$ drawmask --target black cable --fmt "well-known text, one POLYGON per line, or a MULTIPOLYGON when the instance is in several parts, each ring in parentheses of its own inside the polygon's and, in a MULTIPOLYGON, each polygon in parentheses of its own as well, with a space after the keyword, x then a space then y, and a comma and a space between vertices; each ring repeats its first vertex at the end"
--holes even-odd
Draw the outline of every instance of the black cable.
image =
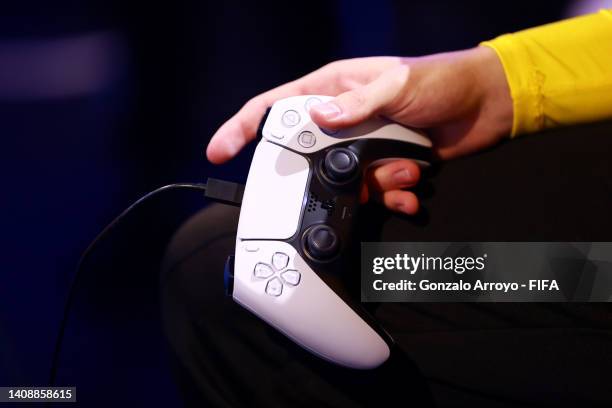
POLYGON ((115 218, 94 238, 81 255, 77 264, 75 274, 68 292, 68 296, 65 304, 61 322, 56 340, 55 347, 52 359, 49 377, 49 386, 53 387, 55 384, 61 349, 66 327, 78 284, 81 276, 82 267, 96 245, 133 210, 152 197, 171 190, 180 189, 189 189, 204 192, 206 191, 206 184, 178 183, 164 186, 150 192, 141 197, 123 211, 115 218))
POLYGON ((97 244, 104 238, 130 213, 144 202, 159 194, 173 190, 183 189, 203 192, 205 197, 217 201, 232 205, 240 205, 244 189, 243 185, 225 181, 209 178, 206 184, 200 183, 177 183, 164 186, 156 189, 146 194, 137 200, 123 211, 106 226, 91 242, 82 254, 77 264, 75 274, 71 283, 68 294, 59 328, 52 359, 49 376, 49 386, 55 386, 60 355, 64 336, 71 308, 74 301, 76 291, 80 278, 82 274, 83 266, 97 244))

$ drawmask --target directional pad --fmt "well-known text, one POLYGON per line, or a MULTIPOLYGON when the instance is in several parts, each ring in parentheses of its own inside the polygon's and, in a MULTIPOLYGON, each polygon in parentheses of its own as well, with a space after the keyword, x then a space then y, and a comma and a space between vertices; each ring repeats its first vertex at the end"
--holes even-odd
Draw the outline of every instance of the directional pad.
POLYGON ((263 279, 268 278, 274 274, 274 272, 270 266, 264 263, 258 263, 255 265, 254 272, 254 276, 258 278, 263 279))
POLYGON ((254 277, 262 280, 267 279, 265 290, 266 294, 276 297, 281 296, 285 284, 291 287, 295 287, 300 283, 301 277, 300 272, 294 269, 286 269, 289 264, 289 255, 282 252, 274 252, 269 263, 259 262, 255 265, 253 273, 254 277))
POLYGON ((280 252, 275 252, 272 257, 272 263, 275 268, 279 271, 283 269, 288 265, 289 257, 287 254, 280 252))
POLYGON ((301 278, 301 274, 296 270, 287 270, 281 274, 281 276, 285 282, 286 283, 292 286, 295 286, 299 284, 301 278))
POLYGON ((266 286, 266 293, 272 296, 280 296, 282 292, 283 286, 282 282, 277 278, 276 277, 270 280, 269 280, 266 286))

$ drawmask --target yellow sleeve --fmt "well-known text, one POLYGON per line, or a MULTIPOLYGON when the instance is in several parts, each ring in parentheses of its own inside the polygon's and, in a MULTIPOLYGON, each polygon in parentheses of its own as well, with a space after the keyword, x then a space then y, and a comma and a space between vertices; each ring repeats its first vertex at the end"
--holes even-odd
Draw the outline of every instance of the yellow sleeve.
POLYGON ((547 128, 612 118, 612 10, 603 10, 598 13, 570 19, 510 34, 506 34, 481 44, 493 48, 501 59, 509 85, 513 102, 514 114, 512 136, 525 133, 534 132, 547 128))

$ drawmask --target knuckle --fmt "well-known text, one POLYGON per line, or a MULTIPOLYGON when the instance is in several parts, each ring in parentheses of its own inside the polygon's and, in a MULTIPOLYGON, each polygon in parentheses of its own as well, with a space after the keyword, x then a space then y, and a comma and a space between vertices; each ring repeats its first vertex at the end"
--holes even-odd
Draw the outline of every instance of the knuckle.
POLYGON ((367 101, 367 97, 361 89, 356 89, 346 94, 348 101, 349 104, 354 108, 361 109, 366 105, 367 101))
POLYGON ((346 87, 347 78, 347 74, 344 68, 345 64, 345 60, 336 60, 325 65, 319 70, 323 77, 325 81, 329 84, 334 84, 337 89, 351 89, 346 87))
POLYGON ((332 70, 338 70, 341 65, 342 65, 344 60, 335 60, 328 63, 324 66, 325 69, 332 70))
POLYGON ((390 70, 390 85, 394 87, 394 89, 401 90, 406 86, 409 77, 410 71, 410 65, 400 65, 395 67, 390 70))
POLYGON ((261 97, 257 96, 250 99, 244 104, 243 109, 248 110, 248 109, 252 109, 258 107, 260 98, 261 97))
POLYGON ((339 68, 339 61, 333 61, 324 65, 318 70, 326 75, 331 76, 338 74, 339 68))
POLYGON ((394 67, 382 74, 385 76, 384 83, 388 90, 387 97, 384 106, 381 107, 381 112, 392 116, 402 109, 410 103, 411 95, 415 93, 409 89, 410 67, 405 64, 399 65, 401 66, 394 67))

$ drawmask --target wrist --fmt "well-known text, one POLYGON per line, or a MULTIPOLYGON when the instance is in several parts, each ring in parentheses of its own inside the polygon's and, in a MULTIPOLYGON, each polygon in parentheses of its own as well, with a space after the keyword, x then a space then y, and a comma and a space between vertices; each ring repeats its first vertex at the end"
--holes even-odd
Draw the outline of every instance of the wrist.
POLYGON ((487 46, 479 46, 470 50, 471 58, 471 63, 475 72, 480 95, 480 109, 481 115, 485 118, 496 135, 503 137, 510 137, 513 127, 513 103, 509 86, 504 68, 500 59, 495 51, 491 48, 487 46))

